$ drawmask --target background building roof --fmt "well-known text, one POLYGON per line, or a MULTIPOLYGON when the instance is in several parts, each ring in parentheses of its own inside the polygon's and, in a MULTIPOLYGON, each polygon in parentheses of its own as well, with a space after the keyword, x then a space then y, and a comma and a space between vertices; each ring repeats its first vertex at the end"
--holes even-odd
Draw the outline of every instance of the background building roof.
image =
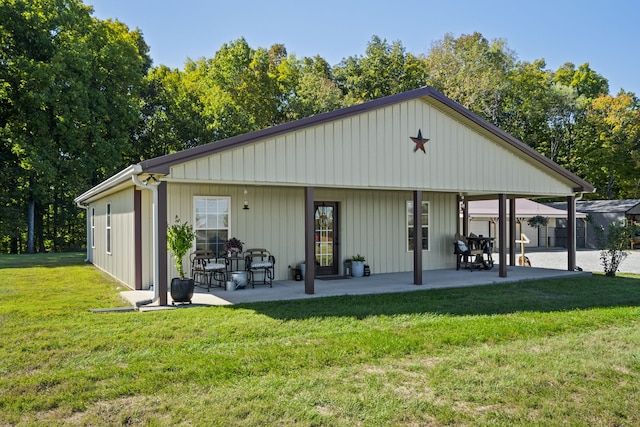
MULTIPOLYGON (((551 218, 567 218, 567 211, 563 209, 553 207, 526 199, 516 199, 516 216, 528 218, 533 217, 538 215, 551 218)), ((498 200, 484 200, 480 201, 469 201, 469 216, 471 219, 476 218, 489 218, 498 217, 498 200)), ((576 217, 581 218, 586 217, 586 213, 576 212, 576 217)), ((509 204, 507 204, 507 214, 509 214, 509 204)))
MULTIPOLYGON (((582 201, 576 202, 577 209, 582 212, 589 213, 624 213, 633 208, 640 203, 640 199, 625 199, 623 200, 604 200, 582 201)), ((547 203, 546 205, 559 209, 566 209, 566 202, 556 202, 552 203, 547 203)))

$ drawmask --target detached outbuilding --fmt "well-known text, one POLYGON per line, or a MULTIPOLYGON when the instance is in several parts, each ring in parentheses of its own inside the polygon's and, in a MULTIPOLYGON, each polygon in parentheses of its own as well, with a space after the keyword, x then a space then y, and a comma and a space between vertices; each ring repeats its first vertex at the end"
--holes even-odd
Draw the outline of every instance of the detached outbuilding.
MULTIPOLYGON (((211 143, 132 165, 76 198, 77 204, 87 210, 87 259, 133 289, 146 289, 154 283, 159 303, 166 303, 166 284, 175 273, 166 248, 166 226, 177 217, 194 225, 197 235, 192 248, 208 248, 218 252, 227 238, 236 237, 248 247, 267 248, 276 258, 276 280, 288 278, 289 268, 305 260, 307 267, 304 285, 306 293, 314 293, 316 275, 342 275, 344 260, 358 253, 365 256, 373 274, 412 271, 415 285, 428 281, 428 270, 454 268, 453 235, 460 231, 459 208, 470 200, 498 200, 498 226, 500 239, 499 270, 493 274, 506 277, 507 258, 514 265, 515 249, 507 255, 506 229, 515 230, 515 218, 507 222, 506 207, 515 205, 515 198, 562 197, 568 201, 568 222, 575 231, 575 196, 594 190, 593 186, 428 86, 408 92, 211 143)), ((575 267, 575 233, 569 243, 569 271, 575 267)))
MULTIPOLYGON (((620 200, 599 200, 577 201, 576 206, 579 211, 587 214, 590 218, 591 225, 587 225, 588 228, 597 227, 601 227, 607 234, 610 223, 615 223, 620 224, 627 220, 634 222, 640 222, 640 199, 624 199, 620 200)), ((599 247, 596 233, 590 232, 585 244, 587 248, 596 249, 599 247)), ((548 203, 549 206, 560 209, 565 209, 567 205, 565 201, 564 202, 548 203)))
MULTIPOLYGON (((567 240, 567 223, 568 211, 526 199, 516 199, 515 217, 516 221, 516 241, 523 233, 530 241, 526 247, 540 247, 544 248, 557 247, 564 248, 568 247, 567 240), (544 218, 547 222, 543 225, 530 225, 531 220, 536 218, 544 218)), ((482 200, 470 202, 468 215, 469 221, 469 231, 477 235, 496 236, 498 225, 498 200, 482 200)), ((575 213, 576 220, 576 248, 584 248, 588 233, 588 229, 586 225, 586 214, 579 211, 575 213)), ((511 217, 511 209, 507 207, 507 218, 511 217)))

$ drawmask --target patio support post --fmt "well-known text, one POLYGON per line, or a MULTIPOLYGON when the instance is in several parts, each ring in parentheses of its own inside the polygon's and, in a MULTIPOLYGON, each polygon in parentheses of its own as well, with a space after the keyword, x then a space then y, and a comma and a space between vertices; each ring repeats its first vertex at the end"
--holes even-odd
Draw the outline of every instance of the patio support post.
POLYGON ((567 211, 568 215, 567 222, 567 238, 568 260, 568 271, 574 271, 576 267, 576 213, 575 196, 567 196, 567 211))
POLYGON ((509 208, 509 265, 516 265, 516 249, 515 240, 519 239, 521 236, 516 236, 517 232, 516 203, 516 199, 514 198, 509 199, 510 203, 509 208))
POLYGON ((314 294, 315 292, 314 286, 315 276, 315 244, 314 191, 314 187, 305 187, 305 207, 304 211, 305 218, 304 222, 305 226, 305 260, 306 268, 304 282, 305 280, 305 294, 314 294))
POLYGON ((142 191, 136 188, 135 187, 134 194, 134 290, 142 290, 142 211, 142 191))
POLYGON ((499 215, 499 229, 498 233, 499 237, 499 277, 507 277, 507 266, 506 247, 507 239, 506 235, 507 230, 506 221, 506 194, 502 193, 499 196, 499 207, 498 211, 499 215))
POLYGON ((414 191, 413 200, 413 212, 414 226, 413 230, 414 242, 413 260, 414 262, 414 285, 423 285, 422 270, 422 191, 414 191))
POLYGON ((167 294, 168 290, 167 283, 168 283, 167 260, 168 256, 167 249, 167 184, 165 181, 161 181, 158 186, 158 203, 156 207, 158 222, 156 225, 158 228, 158 268, 159 270, 158 275, 159 305, 163 306, 168 304, 167 294))
POLYGON ((455 217, 456 221, 456 233, 458 234, 462 234, 461 231, 461 227, 460 229, 461 221, 460 216, 461 204, 463 203, 463 199, 459 194, 456 198, 456 211, 455 209, 456 215, 455 217))
MULTIPOLYGON (((468 237, 469 233, 469 203, 467 200, 463 200, 462 207, 463 211, 462 222, 462 236, 468 237)), ((469 261, 467 256, 465 256, 465 257, 465 262, 469 261)))

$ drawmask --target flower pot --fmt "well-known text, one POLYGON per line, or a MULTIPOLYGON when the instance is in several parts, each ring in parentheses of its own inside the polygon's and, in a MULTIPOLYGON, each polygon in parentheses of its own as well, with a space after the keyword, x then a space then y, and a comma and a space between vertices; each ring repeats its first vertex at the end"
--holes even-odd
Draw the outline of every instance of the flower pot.
POLYGON ((364 261, 352 261, 352 266, 351 268, 353 277, 363 277, 364 273, 364 261))
POLYGON ((191 304, 191 299, 193 295, 194 291, 194 280, 190 278, 181 279, 179 278, 173 278, 171 282, 171 286, 170 291, 173 303, 186 303, 191 304))
POLYGON ((245 289, 248 283, 248 272, 246 271, 233 271, 229 274, 231 275, 231 279, 235 284, 235 289, 245 289))
POLYGON ((300 264, 301 278, 303 280, 305 279, 306 269, 306 262, 305 264, 304 262, 300 264))

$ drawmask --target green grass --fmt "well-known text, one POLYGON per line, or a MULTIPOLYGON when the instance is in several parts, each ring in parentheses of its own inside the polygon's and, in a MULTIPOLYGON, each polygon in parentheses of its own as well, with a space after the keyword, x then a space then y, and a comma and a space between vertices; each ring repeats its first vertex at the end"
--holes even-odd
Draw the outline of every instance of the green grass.
POLYGON ((125 306, 118 293, 122 286, 83 261, 84 254, 0 257, 0 425, 273 425, 288 426, 559 425, 639 425, 640 417, 640 279, 636 276, 608 278, 602 276, 432 291, 249 304, 228 307, 194 307, 168 311, 140 313, 91 313, 89 309, 125 306))

